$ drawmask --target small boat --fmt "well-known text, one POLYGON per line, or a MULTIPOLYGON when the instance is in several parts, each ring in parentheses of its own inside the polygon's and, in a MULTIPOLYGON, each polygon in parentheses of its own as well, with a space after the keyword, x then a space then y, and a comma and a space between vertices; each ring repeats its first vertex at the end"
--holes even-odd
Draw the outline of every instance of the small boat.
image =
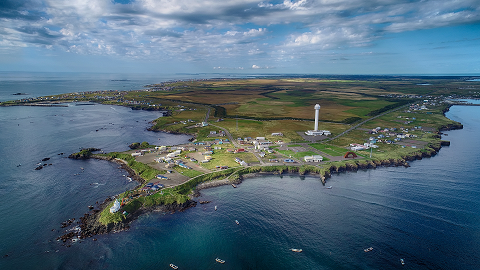
POLYGON ((401 264, 404 265, 405 265, 404 259, 402 259, 404 258, 400 259, 401 264))
POLYGON ((215 212, 217 210, 217 206, 215 206, 215 212))
POLYGON ((364 252, 368 252, 373 250, 373 247, 369 247, 369 248, 364 249, 364 252))
POLYGON ((237 220, 235 220, 236 224, 239 225, 239 221, 237 220))
POLYGON ((300 249, 291 248, 290 250, 294 252, 295 252, 299 253, 303 251, 304 250, 300 249))
POLYGON ((216 257, 215 261, 223 264, 225 263, 225 260, 224 260, 217 258, 216 257))
POLYGON ((325 188, 327 189, 332 189, 332 186, 328 186, 328 187, 325 188))
POLYGON ((178 269, 178 266, 174 265, 175 264, 170 264, 170 267, 174 269, 178 269))
POLYGON ((238 187, 236 185, 232 183, 233 188, 234 188, 238 187))

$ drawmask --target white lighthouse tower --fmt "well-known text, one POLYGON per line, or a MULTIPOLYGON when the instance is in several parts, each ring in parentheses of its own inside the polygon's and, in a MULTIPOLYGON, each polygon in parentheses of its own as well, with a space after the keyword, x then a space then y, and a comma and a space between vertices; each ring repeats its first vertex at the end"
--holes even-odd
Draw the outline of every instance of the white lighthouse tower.
POLYGON ((319 115, 319 111, 321 107, 318 103, 314 106, 315 112, 315 119, 314 130, 310 130, 304 133, 307 135, 312 136, 325 135, 329 135, 331 134, 330 131, 326 130, 318 130, 319 115))
POLYGON ((319 111, 321 107, 319 104, 316 104, 314 108, 315 110, 315 122, 314 131, 318 131, 318 125, 319 115, 319 111))

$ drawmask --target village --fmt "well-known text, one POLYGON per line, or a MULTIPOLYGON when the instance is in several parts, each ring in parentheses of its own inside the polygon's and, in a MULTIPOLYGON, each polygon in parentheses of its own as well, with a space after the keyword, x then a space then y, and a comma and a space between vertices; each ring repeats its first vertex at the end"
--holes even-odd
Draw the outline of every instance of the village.
MULTIPOLYGON (((207 139, 186 144, 173 146, 157 146, 145 149, 127 151, 137 161, 165 173, 159 174, 142 187, 141 191, 149 194, 157 192, 163 188, 171 188, 182 184, 200 175, 206 174, 231 168, 238 168, 252 166, 264 166, 287 165, 292 166, 312 165, 316 166, 328 162, 368 158, 373 149, 379 151, 379 145, 395 144, 403 147, 420 148, 426 145, 426 142, 414 139, 423 134, 431 133, 431 129, 423 129, 420 125, 412 128, 385 128, 377 127, 373 129, 363 129, 366 138, 363 143, 352 142, 349 146, 344 148, 323 143, 303 141, 286 143, 282 140, 283 132, 272 133, 268 136, 262 137, 227 138, 229 134, 221 129, 217 131, 210 131, 207 139)), ((409 123, 417 119, 406 117, 398 116, 399 123, 409 123)))

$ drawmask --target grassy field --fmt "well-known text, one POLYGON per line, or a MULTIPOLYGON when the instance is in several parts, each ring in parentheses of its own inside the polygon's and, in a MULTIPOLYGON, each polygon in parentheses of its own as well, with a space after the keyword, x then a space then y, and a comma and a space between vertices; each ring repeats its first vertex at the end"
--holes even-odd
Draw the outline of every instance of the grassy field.
POLYGON ((204 173, 193 169, 188 169, 177 166, 176 167, 175 165, 174 170, 180 173, 185 176, 192 178, 202 174, 204 173))
POLYGON ((343 148, 331 145, 322 144, 318 143, 313 143, 315 144, 308 144, 311 146, 316 149, 325 153, 331 156, 341 156, 346 155, 344 154, 350 150, 343 148))

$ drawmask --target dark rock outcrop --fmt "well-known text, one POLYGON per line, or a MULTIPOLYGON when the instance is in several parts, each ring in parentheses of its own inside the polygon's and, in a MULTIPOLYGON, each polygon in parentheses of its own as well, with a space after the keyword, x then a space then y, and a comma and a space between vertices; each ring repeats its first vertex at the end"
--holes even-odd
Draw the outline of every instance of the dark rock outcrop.
MULTIPOLYGON (((91 237, 95 235, 121 231, 128 229, 131 222, 137 219, 141 215, 153 211, 169 212, 172 213, 178 212, 182 212, 191 207, 195 207, 197 203, 189 199, 187 202, 179 204, 175 203, 174 204, 162 205, 146 208, 141 208, 133 213, 129 213, 126 217, 122 222, 107 224, 109 225, 104 225, 99 222, 99 216, 102 210, 95 210, 89 213, 87 213, 82 217, 80 219, 80 233, 79 238, 84 238, 91 237)), ((106 207, 110 201, 107 201, 102 204, 102 208, 106 207)))
POLYGON ((92 153, 92 152, 101 151, 101 149, 95 148, 85 148, 87 149, 82 149, 81 151, 77 153, 73 153, 68 156, 68 158, 75 159, 87 159, 91 157, 92 153))

